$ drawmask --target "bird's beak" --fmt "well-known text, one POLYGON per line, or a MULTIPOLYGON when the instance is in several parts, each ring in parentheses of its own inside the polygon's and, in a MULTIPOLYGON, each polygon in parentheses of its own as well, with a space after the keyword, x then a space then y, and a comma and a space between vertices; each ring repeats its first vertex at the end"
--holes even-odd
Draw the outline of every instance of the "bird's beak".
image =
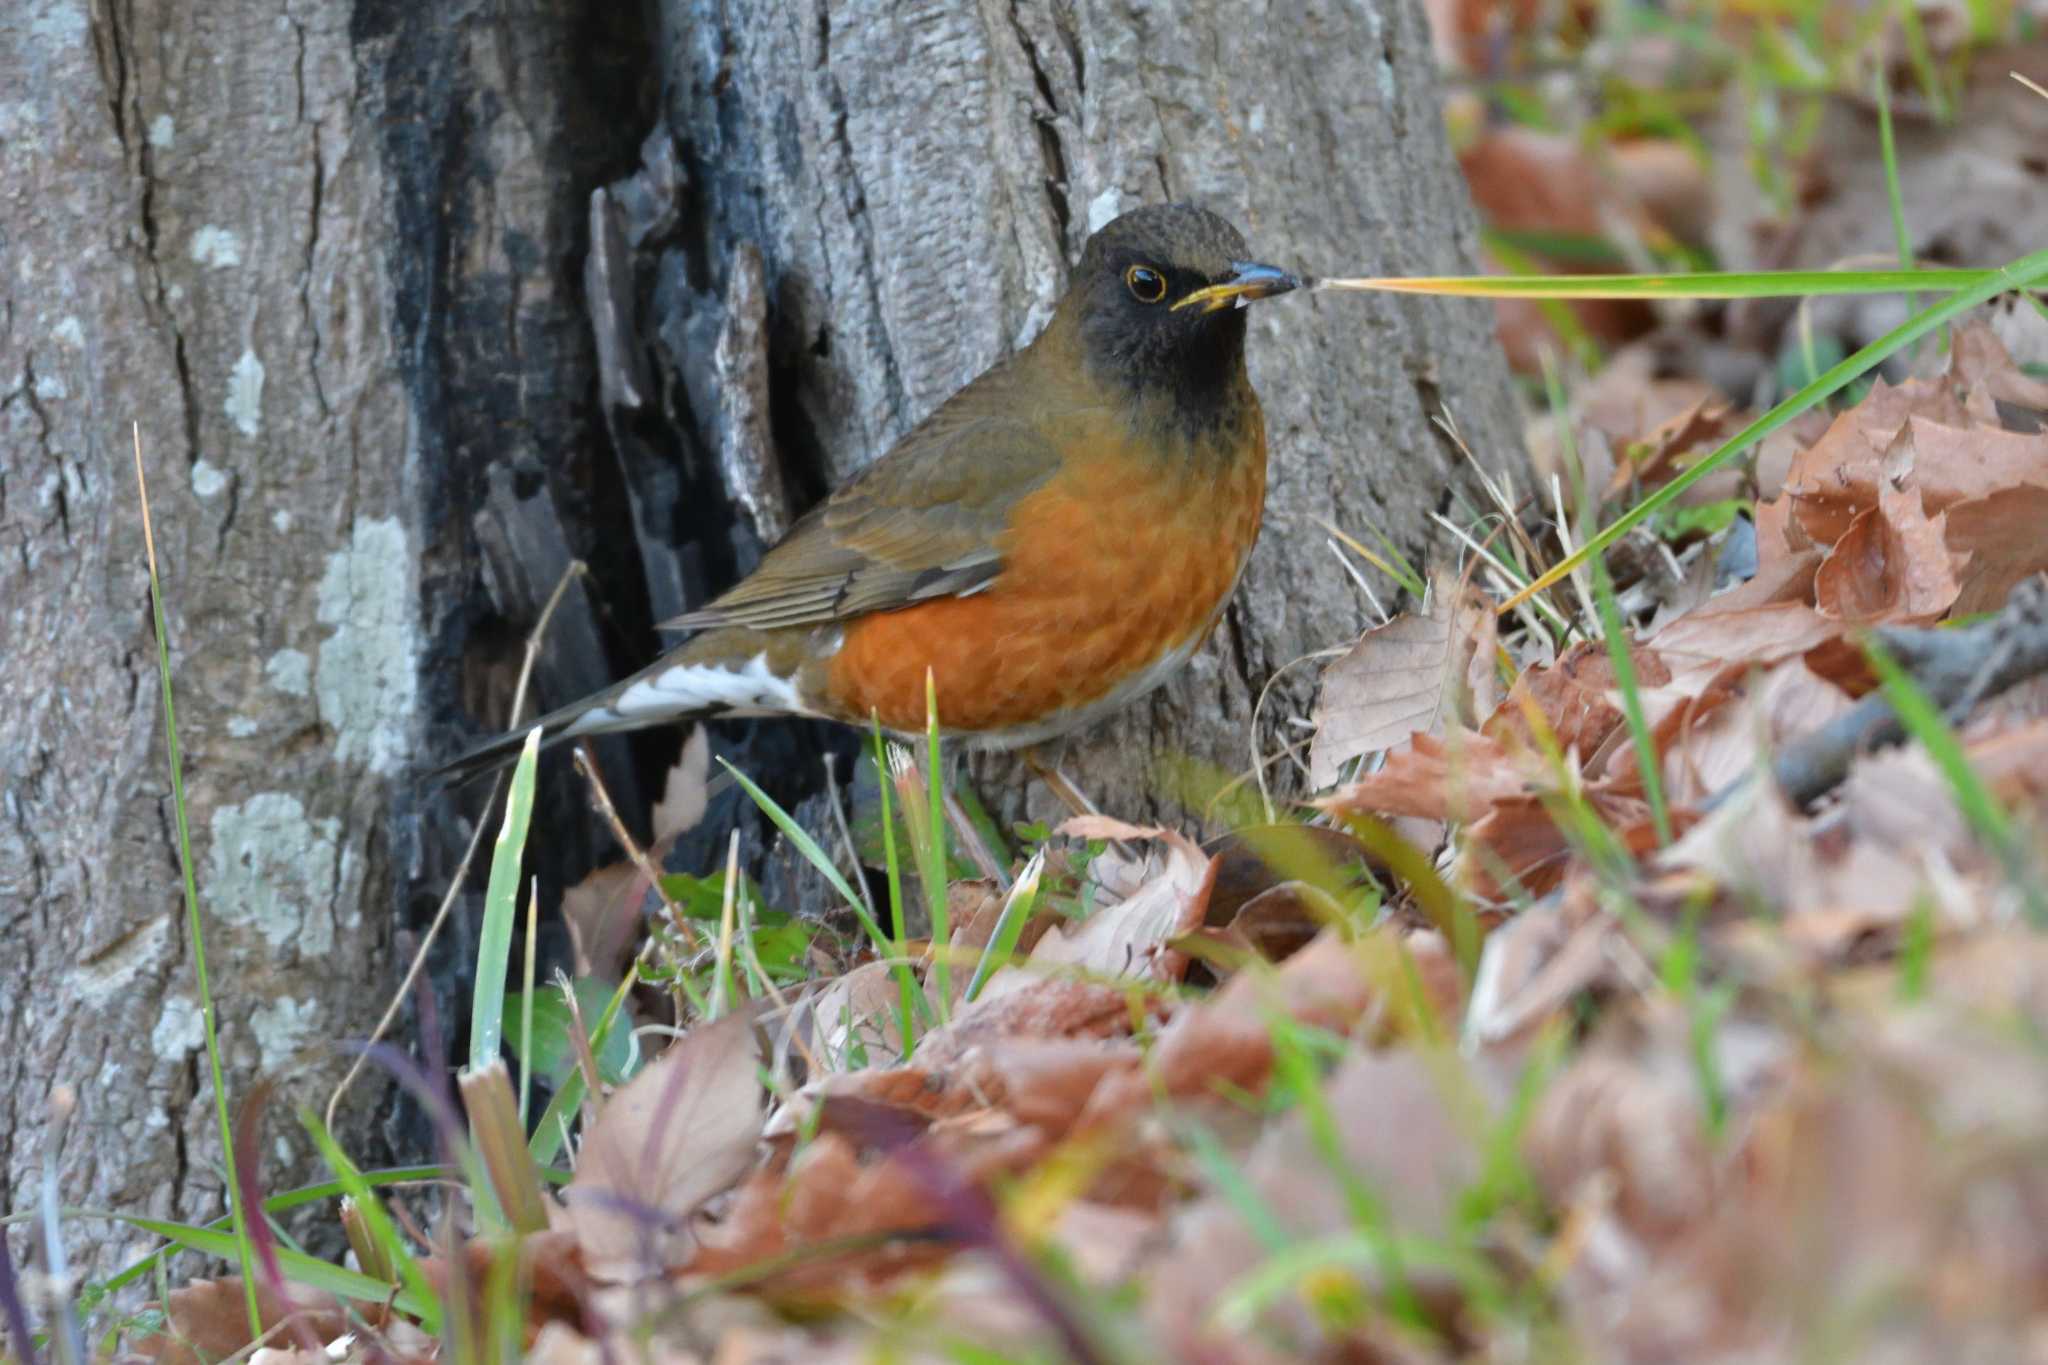
POLYGON ((1249 262, 1232 262, 1228 277, 1221 281, 1193 291, 1172 305, 1174 311, 1197 306, 1204 314, 1231 305, 1242 307, 1254 300, 1285 293, 1300 287, 1301 281, 1296 275, 1271 265, 1249 262))

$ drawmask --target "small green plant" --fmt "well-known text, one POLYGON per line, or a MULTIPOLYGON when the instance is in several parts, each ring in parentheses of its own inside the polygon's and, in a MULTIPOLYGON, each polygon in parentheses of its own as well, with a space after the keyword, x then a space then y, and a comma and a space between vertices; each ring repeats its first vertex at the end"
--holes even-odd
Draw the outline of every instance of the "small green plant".
POLYGON ((230 1202, 234 1260, 240 1270, 251 1334, 260 1336, 262 1329, 256 1290, 256 1268, 249 1226, 250 1212, 241 1205, 228 1096, 217 1033, 215 1004, 207 968, 202 920, 196 884, 174 702, 169 648, 138 423, 134 428, 134 458, 144 536, 166 740, 173 809, 188 939, 194 966, 196 991, 221 1143, 227 1197, 230 1202))

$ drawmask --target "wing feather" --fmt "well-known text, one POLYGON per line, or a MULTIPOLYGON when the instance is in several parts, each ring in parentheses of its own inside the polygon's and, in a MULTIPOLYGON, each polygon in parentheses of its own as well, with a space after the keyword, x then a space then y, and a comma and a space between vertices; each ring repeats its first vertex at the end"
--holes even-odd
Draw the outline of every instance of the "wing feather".
POLYGON ((1021 378, 1014 362, 985 373, 802 520, 769 552, 752 575, 706 606, 664 623, 664 630, 734 625, 763 629, 821 624, 946 596, 967 595, 987 587, 1002 571, 1001 541, 1016 503, 1050 479, 1060 463, 1058 451, 1042 432, 1028 421, 1006 415, 1021 378))

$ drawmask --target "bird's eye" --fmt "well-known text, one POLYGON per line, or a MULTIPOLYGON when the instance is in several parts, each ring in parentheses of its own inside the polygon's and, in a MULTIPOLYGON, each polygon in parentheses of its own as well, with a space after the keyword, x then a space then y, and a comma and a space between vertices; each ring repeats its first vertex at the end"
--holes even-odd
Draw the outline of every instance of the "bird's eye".
POLYGON ((1160 302, 1166 294, 1167 282, 1160 272, 1144 265, 1132 265, 1125 271, 1124 280, 1132 295, 1140 302, 1150 304, 1160 302))

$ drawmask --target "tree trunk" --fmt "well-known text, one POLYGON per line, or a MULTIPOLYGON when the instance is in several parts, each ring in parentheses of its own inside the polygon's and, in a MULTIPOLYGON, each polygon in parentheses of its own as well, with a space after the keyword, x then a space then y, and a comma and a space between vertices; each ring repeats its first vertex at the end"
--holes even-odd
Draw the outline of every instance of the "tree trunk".
MULTIPOLYGON (((1446 143, 1421 7, 1393 0, 1273 4, 1048 0, 664 1, 662 63, 684 201, 675 241, 642 247, 643 274, 689 282, 653 299, 651 346, 687 396, 700 450, 723 451, 724 480, 742 509, 778 508, 764 534, 784 526, 779 489, 820 490, 879 453, 959 386, 1037 332, 1090 230, 1137 203, 1192 198, 1238 222, 1257 257, 1322 273, 1459 273, 1475 268, 1476 223, 1446 143), (728 410, 695 390, 717 337, 766 295, 766 433, 733 427, 728 410), (749 284, 758 251, 765 283, 749 284)), ((1493 466, 1521 458, 1510 391, 1485 304, 1343 296, 1286 299, 1254 311, 1249 362, 1268 415, 1273 466, 1264 535, 1216 638, 1168 688, 1064 748, 1063 766, 1106 809, 1131 818, 1175 816, 1205 782, 1192 774, 1248 771, 1254 706, 1267 682, 1307 652, 1348 641, 1369 618, 1365 602, 1327 546, 1326 521, 1366 541, 1378 529, 1418 558, 1468 471, 1434 421, 1446 412, 1472 449, 1493 466)), ((1262 752, 1299 742, 1316 670, 1288 671, 1263 708, 1262 752)), ((1025 782, 1014 759, 980 761, 978 783, 1014 813, 1025 782)))
MULTIPOLYGON (((197 873, 232 1094, 265 1072, 285 1082, 264 1148, 270 1189, 312 1173, 291 1107, 322 1103, 347 1060, 328 1044, 367 1033, 395 984, 394 933, 422 928, 452 871, 481 793, 425 802, 409 774, 505 719, 521 639, 572 558, 593 564, 555 619, 534 683, 543 705, 580 696, 652 655, 651 623, 731 583, 794 515, 1042 323, 1089 228, 1140 201, 1192 197, 1234 218, 1262 256, 1316 271, 1463 271, 1473 263, 1474 224, 1443 139, 1419 9, 1394 0, 1318 5, 689 0, 587 6, 552 0, 15 1, 0 18, 0 943, 0 1207, 22 1210, 51 1164, 64 1202, 189 1219, 219 1212, 218 1155, 177 874, 127 422, 140 421, 165 586, 197 873), (80 1104, 60 1151, 50 1143, 49 1095, 66 1085, 80 1104)), ((1458 476, 1431 421, 1442 405, 1483 460, 1516 453, 1507 383, 1482 306, 1340 297, 1262 304, 1249 343, 1274 450, 1266 533, 1218 638, 1171 688, 1065 749, 1066 769, 1107 808, 1135 819, 1173 806, 1156 761, 1176 754, 1239 771, 1258 689, 1297 654, 1348 638, 1366 617, 1318 522, 1420 548, 1458 476)), ((559 766, 544 781, 536 850, 544 903, 610 850, 559 766)), ((816 786, 817 727, 766 724, 720 731, 725 750, 793 803, 816 786)), ((381 1080, 357 1088, 343 1140, 369 1160, 419 1138, 381 1080)), ((437 956, 430 997, 445 1052, 458 1050, 473 928, 464 917, 437 956)), ((675 740, 600 748, 612 792, 637 822, 675 740)), ((680 860, 702 871, 735 821, 762 847, 762 825, 730 794, 680 860)), ((71 1255, 98 1273, 130 1251, 128 1233, 75 1223, 71 1255)), ((976 778, 1014 814, 1026 787, 1005 761, 982 761, 976 778)), ((1266 718, 1305 709, 1306 669, 1287 674, 1266 718)))
MULTIPOLYGON (((465 830, 418 841, 411 776, 431 716, 452 714, 462 687, 439 640, 459 634, 476 582, 451 506, 471 503, 490 466, 516 471, 589 447, 591 347, 576 290, 580 206, 597 177, 629 167, 652 86, 614 70, 618 39, 571 4, 450 7, 436 16, 401 0, 219 0, 204 5, 17 0, 0 19, 0 710, 0 1211, 28 1209, 49 1166, 66 1204, 195 1220, 221 1212, 220 1154, 181 896, 129 424, 139 421, 163 577, 194 855, 230 1095, 244 1096, 259 1072, 282 1082, 263 1148, 265 1187, 290 1185, 315 1169, 293 1108, 322 1105, 351 1058, 332 1044, 367 1035, 393 988, 393 924, 416 926, 465 830), (60 1086, 79 1099, 61 1149, 51 1142, 50 1106, 60 1086)), ((84 1220, 66 1227, 73 1267, 103 1274, 142 1245, 132 1231, 84 1220)), ((391 1117, 389 1083, 375 1075, 354 1090, 342 1140, 369 1162, 379 1157, 372 1120, 391 1117)), ((606 665, 591 659, 549 675, 563 688, 603 682, 606 665)), ((459 961, 441 977, 443 1016, 455 999, 459 961)))
MULTIPOLYGON (((417 533, 411 528, 408 405, 392 365, 378 180, 350 118, 353 74, 344 13, 320 5, 86 6, 75 0, 26 0, 0 21, 0 259, 0 518, 10 545, 0 561, 0 780, 6 784, 0 827, 0 1206, 28 1207, 46 1161, 57 1165, 64 1202, 153 1216, 212 1217, 222 1208, 216 1132, 180 886, 129 423, 140 423, 165 592, 191 821, 223 1051, 240 1093, 259 1069, 296 1081, 295 1099, 335 1073, 321 1041, 364 1032, 387 975, 390 780, 410 759, 419 647, 417 533), (61 1086, 80 1102, 62 1152, 48 1149, 50 1104, 61 1086)), ((81 1222, 70 1251, 91 1272, 135 1234, 81 1222)), ((272 1124, 281 1169, 303 1168, 304 1135, 272 1124)))

